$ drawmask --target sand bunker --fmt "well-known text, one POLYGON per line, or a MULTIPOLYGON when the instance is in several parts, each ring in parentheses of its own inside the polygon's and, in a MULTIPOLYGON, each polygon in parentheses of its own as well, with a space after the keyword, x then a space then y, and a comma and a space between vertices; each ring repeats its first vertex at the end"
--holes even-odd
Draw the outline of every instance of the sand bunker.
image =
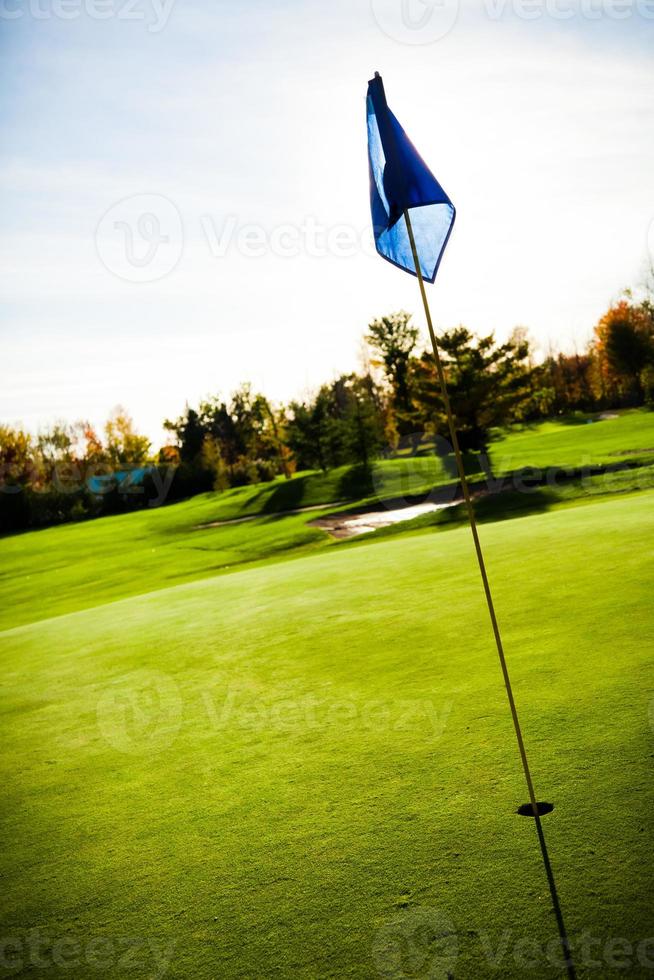
POLYGON ((439 503, 427 502, 389 509, 382 509, 373 511, 356 513, 350 512, 314 519, 310 524, 328 531, 335 538, 346 538, 374 531, 378 529, 411 519, 456 505, 461 500, 456 500, 448 503, 439 503))

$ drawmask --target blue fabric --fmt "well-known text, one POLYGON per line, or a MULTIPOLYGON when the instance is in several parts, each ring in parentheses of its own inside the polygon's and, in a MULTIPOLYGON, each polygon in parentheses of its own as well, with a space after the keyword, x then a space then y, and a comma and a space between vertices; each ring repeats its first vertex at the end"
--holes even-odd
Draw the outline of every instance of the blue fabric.
POLYGON ((371 208, 374 237, 378 253, 398 267, 414 275, 416 271, 404 211, 409 211, 422 277, 433 283, 455 219, 455 208, 447 195, 420 156, 386 103, 382 79, 378 74, 368 83, 367 118, 371 208))

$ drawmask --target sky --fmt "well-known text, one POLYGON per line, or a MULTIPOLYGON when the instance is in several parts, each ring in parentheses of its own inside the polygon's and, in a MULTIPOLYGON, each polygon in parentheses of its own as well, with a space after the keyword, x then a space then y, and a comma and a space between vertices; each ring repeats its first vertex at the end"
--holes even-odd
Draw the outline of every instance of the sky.
POLYGON ((389 104, 457 207, 457 221, 429 301, 439 330, 459 324, 504 339, 517 324, 528 327, 540 350, 583 348, 598 318, 622 290, 640 284, 654 247, 654 0, 311 0, 0 0, 0 177, 0 422, 36 430, 58 419, 87 419, 100 428, 114 406, 122 404, 157 446, 165 439, 161 424, 209 394, 227 395, 245 380, 277 401, 304 396, 321 383, 361 366, 362 338, 371 319, 403 307, 423 326, 416 280, 375 256, 370 230, 365 122, 365 85, 376 69, 383 74, 389 104))

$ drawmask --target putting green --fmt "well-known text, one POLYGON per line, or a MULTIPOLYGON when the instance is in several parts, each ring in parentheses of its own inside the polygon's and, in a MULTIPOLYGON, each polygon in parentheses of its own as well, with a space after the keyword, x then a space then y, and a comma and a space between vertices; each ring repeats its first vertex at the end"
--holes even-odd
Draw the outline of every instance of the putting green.
MULTIPOLYGON (((289 562, 264 565, 12 629, 1 634, 3 646, 3 839, 12 843, 2 857, 4 964, 31 976, 38 956, 53 976, 158 976, 185 977, 411 977, 559 976, 552 959, 557 936, 533 822, 512 812, 527 798, 467 528, 330 549, 289 562)), ((482 534, 538 796, 556 804, 543 821, 566 920, 583 976, 651 976, 654 957, 652 910, 652 643, 654 639, 654 493, 483 526, 482 534)))

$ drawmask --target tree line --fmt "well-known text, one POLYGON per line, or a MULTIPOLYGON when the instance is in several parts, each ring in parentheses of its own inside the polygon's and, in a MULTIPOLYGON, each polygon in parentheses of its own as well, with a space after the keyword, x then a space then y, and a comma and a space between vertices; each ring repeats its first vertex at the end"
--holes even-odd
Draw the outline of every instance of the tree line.
MULTIPOLYGON (((418 452, 426 442, 449 437, 432 354, 425 349, 410 314, 402 311, 372 321, 365 336, 367 355, 364 369, 323 384, 308 397, 277 406, 244 383, 227 399, 210 397, 164 424, 170 441, 156 452, 123 409, 116 409, 99 435, 88 422, 58 423, 34 436, 20 428, 0 425, 0 530, 7 531, 108 514, 187 497, 197 493, 262 482, 304 470, 327 470, 353 463, 367 468, 373 460, 400 450, 418 452)), ((648 299, 636 303, 628 292, 603 315, 583 353, 550 353, 537 364, 527 329, 517 327, 505 343, 498 343, 493 335, 477 336, 462 325, 443 332, 438 338, 463 452, 486 451, 496 429, 509 425, 530 423, 566 414, 654 404, 654 304, 648 299)))

